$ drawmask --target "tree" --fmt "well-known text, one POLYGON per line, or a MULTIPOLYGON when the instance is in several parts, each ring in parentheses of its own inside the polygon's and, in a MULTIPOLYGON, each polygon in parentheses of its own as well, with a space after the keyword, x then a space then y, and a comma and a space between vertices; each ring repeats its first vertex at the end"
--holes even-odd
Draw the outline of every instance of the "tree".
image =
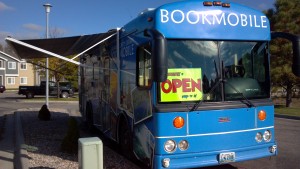
MULTIPOLYGON (((64 79, 68 80, 69 81, 73 81, 77 82, 78 80, 78 65, 65 61, 55 57, 50 57, 49 60, 49 64, 48 68, 49 72, 49 78, 54 78, 56 82, 57 90, 57 98, 61 97, 60 96, 59 87, 59 82, 60 82, 64 79)), ((46 74, 45 59, 32 59, 27 62, 34 64, 35 66, 36 64, 35 69, 37 71, 39 71, 39 73, 44 75, 46 74)), ((69 57, 65 57, 70 59, 73 56, 67 56, 69 57)))
MULTIPOLYGON (((57 95, 58 99, 60 95, 59 88, 59 82, 64 79, 71 80, 77 80, 78 78, 78 74, 77 72, 78 66, 72 63, 67 62, 55 57, 49 57, 49 64, 48 68, 49 72, 49 78, 54 78, 56 82, 57 90, 57 95)), ((46 59, 42 58, 44 59, 31 59, 29 62, 33 63, 35 65, 39 65, 35 67, 35 70, 40 72, 40 74, 46 75, 46 71, 45 67, 46 63, 46 59)), ((61 36, 62 32, 60 31, 56 28, 50 30, 50 38, 56 38, 61 36)), ((70 58, 73 56, 69 56, 66 58, 70 58)))
MULTIPOLYGON (((293 89, 300 84, 300 78, 296 77, 291 71, 292 59, 292 45, 289 41, 282 39, 275 39, 271 44, 270 49, 272 54, 271 59, 271 75, 272 81, 274 86, 279 86, 285 89, 287 94, 286 97, 286 107, 290 107, 292 100, 293 89)), ((300 34, 300 0, 295 0, 291 1, 287 0, 276 0, 275 5, 275 12, 273 9, 269 9, 266 14, 269 18, 271 22, 271 30, 279 32, 288 32, 294 34, 300 34)))

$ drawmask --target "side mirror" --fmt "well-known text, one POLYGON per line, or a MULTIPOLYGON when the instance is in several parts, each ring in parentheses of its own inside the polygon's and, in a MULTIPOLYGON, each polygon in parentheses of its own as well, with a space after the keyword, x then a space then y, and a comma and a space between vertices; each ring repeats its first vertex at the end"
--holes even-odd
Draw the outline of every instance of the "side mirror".
POLYGON ((166 44, 167 44, 166 40, 161 33, 156 30, 151 30, 147 29, 144 31, 144 35, 152 38, 152 47, 151 51, 152 55, 152 61, 151 66, 152 64, 152 75, 153 81, 160 82, 164 82, 167 78, 168 68, 167 53, 166 44))
POLYGON ((283 38, 291 41, 292 42, 293 52, 293 59, 292 70, 295 75, 299 77, 300 77, 300 38, 299 36, 288 33, 282 32, 273 32, 271 33, 271 37, 272 39, 279 38, 283 38))

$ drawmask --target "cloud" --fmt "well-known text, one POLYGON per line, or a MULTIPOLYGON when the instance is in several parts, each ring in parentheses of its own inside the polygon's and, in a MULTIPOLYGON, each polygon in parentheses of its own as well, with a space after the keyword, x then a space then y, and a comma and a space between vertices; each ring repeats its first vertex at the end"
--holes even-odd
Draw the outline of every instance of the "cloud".
MULTIPOLYGON (((31 23, 27 23, 29 24, 25 24, 21 26, 27 30, 27 31, 34 32, 45 33, 45 27, 31 23)), ((52 26, 49 30, 49 34, 51 38, 60 37, 61 37, 66 33, 68 32, 64 29, 55 27, 53 29, 52 26)))
POLYGON ((14 8, 8 6, 7 5, 0 1, 0 11, 11 10, 14 8))
POLYGON ((45 29, 42 27, 42 26, 30 23, 22 25, 22 27, 31 31, 41 31, 45 29))

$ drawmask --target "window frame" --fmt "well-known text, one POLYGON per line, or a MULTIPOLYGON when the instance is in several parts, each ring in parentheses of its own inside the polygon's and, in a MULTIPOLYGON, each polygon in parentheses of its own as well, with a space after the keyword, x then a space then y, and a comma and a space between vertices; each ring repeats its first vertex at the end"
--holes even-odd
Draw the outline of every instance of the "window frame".
POLYGON ((6 63, 2 60, 0 60, 0 68, 5 68, 4 63, 6 63))
MULTIPOLYGON (((265 72, 263 80, 261 80, 258 82, 263 82, 267 85, 264 86, 266 87, 261 89, 261 91, 266 93, 270 93, 270 75, 269 68, 270 70, 269 64, 270 64, 268 52, 269 48, 269 42, 265 41, 244 41, 224 40, 199 40, 202 41, 210 41, 238 43, 243 42, 251 43, 254 42, 257 44, 266 44, 264 45, 265 51, 264 56, 262 56, 265 62, 265 63, 260 65, 264 65, 264 72, 265 72)), ((209 98, 211 94, 210 92, 211 88, 215 88, 211 83, 210 87, 205 93, 203 89, 203 93, 203 102, 217 102, 232 101, 236 101, 236 99, 229 99, 222 95, 224 94, 225 96, 225 83, 220 83, 220 85, 216 87, 212 93, 212 94, 216 94, 216 95, 215 99, 207 99, 207 95, 209 98), (215 91, 219 90, 219 92, 215 91)), ((223 72, 220 70, 224 70, 224 68, 222 64, 223 56, 222 54, 221 56, 219 45, 218 47, 218 55, 216 59, 215 68, 217 71, 215 72, 220 74, 216 77, 221 77, 220 72, 223 76, 223 72)), ((185 102, 181 101, 167 102, 161 102, 160 94, 161 90, 161 89, 160 85, 157 85, 157 103, 160 104, 170 104, 187 103, 191 103, 194 101, 189 101, 185 102)), ((267 99, 271 96, 269 95, 262 95, 258 97, 248 96, 247 95, 247 99, 251 100, 260 99, 267 99)), ((180 40, 178 41, 184 40, 191 41, 193 40, 187 39, 166 39, 169 40, 180 40)), ((180 68, 178 67, 173 67, 169 65, 168 64, 168 69, 171 68, 180 68)), ((252 60, 257 58, 257 56, 253 56, 251 55, 252 60)), ((252 78, 258 81, 260 79, 252 77, 250 78, 252 78)), ((251 62, 251 65, 254 66, 254 62, 251 62)), ((204 89, 203 82, 202 84, 202 88, 204 89)), ((168 54, 168 59, 169 61, 170 57, 168 54)), ((237 98, 239 99, 243 99, 242 96, 241 98, 237 98)), ((203 70, 202 68, 202 74, 204 71, 203 70)), ((209 83, 211 80, 210 79, 209 77, 209 83)), ((228 88, 233 90, 231 87, 228 88)), ((243 78, 247 80, 244 76, 243 78)), ((228 78, 225 79, 228 81, 228 78)), ((245 93, 242 94, 246 95, 245 93)), ((168 45, 170 44, 169 42, 168 45)), ((204 75, 203 73, 202 76, 204 75)), ((203 76, 202 79, 203 81, 203 76)))
POLYGON ((10 70, 15 69, 16 69, 16 62, 9 61, 8 64, 8 69, 12 69, 10 70))
POLYGON ((7 77, 7 84, 10 85, 15 85, 16 83, 15 77, 7 77), (13 81, 13 83, 12 83, 9 81, 13 81), (10 79, 12 80, 9 80, 10 79))
POLYGON ((25 62, 21 62, 20 65, 20 70, 27 70, 27 63, 25 62), (22 67, 25 66, 25 68, 22 67))
POLYGON ((152 78, 152 58, 150 54, 153 52, 152 51, 151 52, 152 46, 151 42, 147 42, 145 43, 144 43, 139 46, 138 46, 136 51, 137 55, 136 60, 137 60, 136 65, 136 83, 137 87, 141 88, 142 89, 150 89, 152 86, 153 81, 152 78), (143 64, 144 62, 143 67, 140 68, 140 65, 141 53, 143 53, 143 60, 144 58, 143 64), (147 55, 144 54, 148 53, 145 51, 145 48, 149 50, 150 52, 150 53, 148 56, 149 59, 147 60, 145 59, 147 55), (146 62, 151 63, 147 65, 151 67, 147 70, 147 66, 144 66, 147 64, 145 64, 146 62), (146 79, 145 76, 147 71, 148 71, 149 78, 146 79), (143 73, 141 74, 140 70, 143 69, 143 73), (140 80, 143 80, 143 84, 140 83, 140 80), (142 77, 142 79, 140 79, 140 74, 142 77), (146 83, 145 85, 146 81, 148 81, 147 84, 146 83))
POLYGON ((20 84, 28 84, 28 78, 26 77, 20 77, 20 84), (25 79, 25 82, 22 83, 22 79, 25 79))

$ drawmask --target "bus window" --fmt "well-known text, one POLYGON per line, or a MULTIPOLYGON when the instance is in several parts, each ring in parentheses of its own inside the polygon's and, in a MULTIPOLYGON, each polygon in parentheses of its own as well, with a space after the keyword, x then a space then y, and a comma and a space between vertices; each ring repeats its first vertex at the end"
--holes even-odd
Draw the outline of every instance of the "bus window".
POLYGON ((138 70, 137 77, 137 82, 139 87, 145 87, 147 88, 151 86, 151 55, 150 50, 151 52, 151 45, 149 44, 145 44, 147 45, 140 46, 138 49, 138 57, 137 55, 138 61, 138 67, 137 72, 138 70))

